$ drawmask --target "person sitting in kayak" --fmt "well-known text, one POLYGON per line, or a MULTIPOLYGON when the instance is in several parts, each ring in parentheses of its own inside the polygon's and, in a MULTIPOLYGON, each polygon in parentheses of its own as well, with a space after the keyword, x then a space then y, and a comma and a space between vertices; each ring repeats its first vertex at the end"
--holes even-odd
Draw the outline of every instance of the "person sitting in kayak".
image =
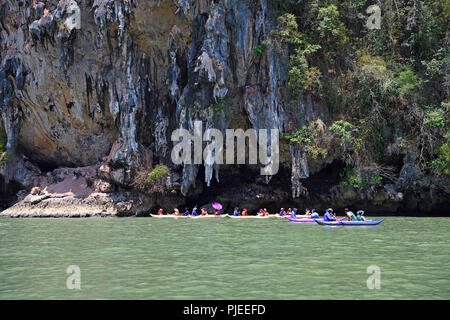
POLYGON ((358 220, 354 213, 347 208, 344 209, 346 210, 344 210, 347 217, 348 221, 358 221, 358 220))
POLYGON ((215 210, 215 214, 216 216, 220 216, 220 210, 216 209, 215 210))
POLYGON ((264 217, 269 215, 269 214, 266 208, 264 208, 263 213, 263 215, 264 217))
POLYGON ((297 208, 293 208, 295 209, 292 211, 290 216, 292 217, 290 218, 296 218, 297 210, 297 208))
POLYGON ((239 216, 240 215, 239 212, 239 208, 237 207, 235 207, 234 211, 233 216, 239 216))
POLYGON ((279 216, 285 216, 284 208, 281 208, 280 213, 279 211, 279 216))
POLYGON ((248 216, 247 209, 244 208, 242 212, 242 216, 248 216))
POLYGON ((263 216, 264 212, 263 209, 260 209, 258 213, 256 214, 259 216, 263 216))
POLYGON ((158 216, 162 216, 163 214, 163 209, 160 208, 158 212, 158 216))
POLYGON ((311 212, 309 208, 306 208, 305 213, 305 215, 310 216, 311 214, 311 212))
POLYGON ((359 210, 358 212, 357 210, 357 214, 356 217, 357 221, 369 221, 371 220, 366 220, 366 218, 362 215, 364 215, 364 211, 363 210, 359 210))
POLYGON ((189 216, 190 214, 188 209, 186 207, 186 211, 181 215, 185 216, 189 216))
POLYGON ((198 216, 197 210, 197 206, 195 206, 192 211, 192 215, 194 216, 198 216))
POLYGON ((332 209, 330 208, 328 209, 327 210, 324 215, 324 221, 336 221, 336 219, 334 215, 332 213, 332 209))
POLYGON ((316 209, 312 209, 311 212, 310 218, 313 219, 319 219, 320 217, 320 215, 314 210, 316 209))
POLYGON ((209 214, 208 213, 205 208, 202 208, 201 211, 201 216, 205 216, 209 214))
POLYGON ((180 215, 179 210, 176 208, 175 207, 173 215, 178 216, 180 215))
POLYGON ((291 217, 292 211, 292 210, 290 207, 287 212, 287 216, 291 217))

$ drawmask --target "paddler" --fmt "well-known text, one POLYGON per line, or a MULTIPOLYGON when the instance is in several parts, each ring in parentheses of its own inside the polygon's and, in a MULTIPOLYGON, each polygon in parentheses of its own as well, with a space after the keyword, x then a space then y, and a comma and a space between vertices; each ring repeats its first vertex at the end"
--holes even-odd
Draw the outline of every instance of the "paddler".
POLYGON ((331 208, 327 209, 327 210, 324 215, 324 221, 336 221, 336 219, 332 213, 332 209, 331 208))
POLYGON ((311 214, 311 212, 309 208, 306 208, 305 213, 305 215, 310 216, 311 214))
POLYGON ((263 215, 264 217, 269 215, 269 214, 266 208, 264 208, 263 213, 263 215))
POLYGON ((358 221, 358 220, 354 213, 347 208, 344 209, 346 210, 344 210, 347 217, 348 221, 358 221))
POLYGON ((216 216, 220 216, 220 210, 216 209, 215 210, 215 214, 216 216))
POLYGON ((208 214, 208 213, 205 208, 202 208, 201 211, 201 216, 207 216, 208 214))
POLYGON ((176 208, 175 207, 173 215, 178 216, 180 215, 179 210, 176 208))
POLYGON ((291 218, 296 218, 297 210, 297 208, 293 208, 295 209, 291 212, 291 218))
POLYGON ((241 216, 248 216, 247 209, 244 208, 241 214, 243 215, 241 216))
POLYGON ((279 211, 279 216, 285 216, 284 208, 281 208, 280 213, 279 211))
POLYGON ((320 218, 319 214, 314 210, 316 209, 312 209, 311 211, 311 215, 310 218, 313 219, 318 219, 320 218))
POLYGON ((161 207, 158 212, 158 216, 162 216, 163 214, 163 210, 161 207))
POLYGON ((290 217, 292 213, 292 209, 290 207, 287 212, 287 216, 289 216, 290 217))
POLYGON ((197 210, 197 206, 195 206, 192 211, 192 215, 194 216, 198 216, 197 210))
POLYGON ((239 216, 240 215, 239 212, 239 208, 237 207, 235 207, 234 211, 233 216, 239 216))
POLYGON ((189 216, 190 214, 188 208, 186 208, 186 210, 183 214, 183 216, 189 216))
POLYGON ((358 212, 357 210, 357 217, 356 215, 357 221, 367 221, 365 217, 362 215, 364 215, 364 211, 363 210, 359 210, 358 212))

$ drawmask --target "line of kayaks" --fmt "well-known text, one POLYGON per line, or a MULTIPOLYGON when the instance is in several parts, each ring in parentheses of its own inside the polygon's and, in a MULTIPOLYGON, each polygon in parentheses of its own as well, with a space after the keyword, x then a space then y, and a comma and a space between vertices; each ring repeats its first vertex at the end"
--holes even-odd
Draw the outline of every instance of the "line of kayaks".
POLYGON ((201 216, 163 215, 157 215, 151 214, 151 217, 161 219, 210 219, 214 218, 216 219, 225 218, 245 220, 250 219, 269 219, 273 218, 286 219, 295 224, 300 223, 316 223, 320 225, 331 226, 352 226, 373 225, 377 225, 384 221, 384 219, 380 219, 371 221, 343 221, 346 219, 345 217, 339 218, 335 221, 326 221, 323 219, 312 219, 305 215, 300 215, 293 218, 285 216, 281 216, 277 214, 265 216, 235 216, 226 214, 222 215, 209 215, 201 216))

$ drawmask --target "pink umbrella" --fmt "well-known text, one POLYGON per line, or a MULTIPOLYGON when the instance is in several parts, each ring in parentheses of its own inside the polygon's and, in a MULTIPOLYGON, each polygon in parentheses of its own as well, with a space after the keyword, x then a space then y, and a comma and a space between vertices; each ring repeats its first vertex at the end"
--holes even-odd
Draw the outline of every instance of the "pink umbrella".
POLYGON ((216 202, 213 202, 212 205, 213 208, 217 210, 221 210, 222 209, 222 205, 216 202))

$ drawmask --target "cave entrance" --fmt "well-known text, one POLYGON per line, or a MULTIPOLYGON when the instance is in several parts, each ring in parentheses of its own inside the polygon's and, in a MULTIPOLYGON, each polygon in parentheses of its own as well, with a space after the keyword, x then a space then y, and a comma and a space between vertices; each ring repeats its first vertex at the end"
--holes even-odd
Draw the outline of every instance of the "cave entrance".
POLYGON ((21 189, 20 185, 16 182, 15 181, 11 181, 7 184, 3 176, 0 176, 0 211, 1 211, 7 208, 13 203, 17 200, 17 192, 21 189))

